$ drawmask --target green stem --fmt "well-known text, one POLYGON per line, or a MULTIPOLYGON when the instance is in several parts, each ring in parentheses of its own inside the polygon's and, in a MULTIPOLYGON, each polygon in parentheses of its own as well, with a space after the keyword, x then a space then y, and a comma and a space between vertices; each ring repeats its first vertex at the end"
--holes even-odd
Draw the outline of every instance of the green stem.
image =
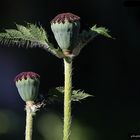
POLYGON ((64 76, 65 74, 64 80, 65 78, 64 87, 64 121, 63 140, 70 140, 71 126, 71 100, 72 84, 72 60, 69 60, 69 61, 65 59, 64 60, 64 76))
POLYGON ((25 136, 25 140, 32 140, 32 134, 33 120, 33 114, 31 108, 31 107, 33 104, 33 102, 28 101, 30 102, 26 103, 26 125, 25 136))

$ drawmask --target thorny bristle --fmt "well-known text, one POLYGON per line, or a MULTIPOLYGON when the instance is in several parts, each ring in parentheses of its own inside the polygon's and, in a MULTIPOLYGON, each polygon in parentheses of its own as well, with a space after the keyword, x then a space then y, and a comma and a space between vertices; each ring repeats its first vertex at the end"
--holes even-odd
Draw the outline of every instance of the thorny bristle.
POLYGON ((33 78, 38 78, 39 80, 40 76, 36 73, 32 72, 23 72, 19 74, 15 77, 14 82, 15 80, 15 82, 19 80, 25 79, 26 80, 28 78, 35 79, 33 78))
POLYGON ((72 22, 80 20, 80 17, 71 13, 63 13, 58 15, 50 22, 53 23, 65 23, 66 20, 70 22, 72 22))

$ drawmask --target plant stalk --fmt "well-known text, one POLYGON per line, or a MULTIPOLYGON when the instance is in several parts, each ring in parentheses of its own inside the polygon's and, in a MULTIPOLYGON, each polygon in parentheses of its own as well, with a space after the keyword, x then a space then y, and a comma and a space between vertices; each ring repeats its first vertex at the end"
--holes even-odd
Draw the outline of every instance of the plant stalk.
POLYGON ((71 101, 72 85, 72 59, 68 61, 65 57, 64 60, 64 120, 63 135, 63 140, 70 140, 71 126, 71 101))
POLYGON ((31 108, 34 103, 35 102, 29 101, 27 102, 26 103, 26 125, 25 136, 25 140, 32 140, 32 134, 33 120, 33 114, 31 108))

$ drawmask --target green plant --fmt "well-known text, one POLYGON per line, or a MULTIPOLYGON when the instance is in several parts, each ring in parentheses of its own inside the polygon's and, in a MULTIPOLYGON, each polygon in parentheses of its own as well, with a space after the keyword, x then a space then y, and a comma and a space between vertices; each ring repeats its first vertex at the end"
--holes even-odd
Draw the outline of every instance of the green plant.
POLYGON ((23 72, 19 74, 18 74, 15 79, 15 83, 19 93, 21 97, 26 103, 26 108, 25 106, 26 114, 26 125, 25 136, 25 140, 32 140, 32 131, 33 121, 33 117, 38 109, 38 106, 34 104, 36 103, 33 101, 35 101, 38 95, 39 86, 40 82, 39 80, 40 76, 37 74, 33 72, 23 72))
POLYGON ((55 48, 52 43, 51 44, 48 40, 46 31, 40 26, 35 25, 28 23, 24 26, 20 25, 16 25, 16 29, 6 29, 4 33, 0 33, 0 39, 1 43, 10 44, 17 44, 21 46, 26 46, 31 48, 37 46, 52 53, 54 55, 64 60, 64 73, 65 77, 64 82, 64 88, 55 88, 52 90, 50 90, 50 93, 60 93, 65 96, 64 97, 64 123, 63 140, 70 140, 71 126, 71 101, 78 101, 87 97, 92 96, 80 90, 72 90, 72 63, 74 58, 79 55, 80 51, 91 41, 98 35, 102 35, 109 38, 112 38, 109 34, 107 29, 103 27, 98 27, 95 25, 87 31, 83 30, 81 33, 79 32, 80 26, 80 17, 77 16, 71 13, 64 13, 56 16, 51 22, 51 28, 54 34, 54 36, 59 46, 59 47, 55 48))

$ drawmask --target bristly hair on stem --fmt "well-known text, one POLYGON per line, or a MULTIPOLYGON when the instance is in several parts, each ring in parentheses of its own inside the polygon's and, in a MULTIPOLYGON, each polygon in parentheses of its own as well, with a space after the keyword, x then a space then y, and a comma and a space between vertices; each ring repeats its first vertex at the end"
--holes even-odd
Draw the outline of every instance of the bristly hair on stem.
POLYGON ((7 29, 3 32, 0 33, 0 42, 7 45, 15 45, 15 44, 19 46, 27 47, 28 48, 32 48, 37 46, 44 49, 49 51, 50 52, 54 55, 58 57, 62 57, 61 54, 62 56, 60 49, 58 49, 54 48, 52 44, 48 41, 48 37, 46 32, 43 28, 42 26, 38 26, 34 24, 28 23, 27 22, 26 26, 21 25, 17 24, 15 29, 7 29))

